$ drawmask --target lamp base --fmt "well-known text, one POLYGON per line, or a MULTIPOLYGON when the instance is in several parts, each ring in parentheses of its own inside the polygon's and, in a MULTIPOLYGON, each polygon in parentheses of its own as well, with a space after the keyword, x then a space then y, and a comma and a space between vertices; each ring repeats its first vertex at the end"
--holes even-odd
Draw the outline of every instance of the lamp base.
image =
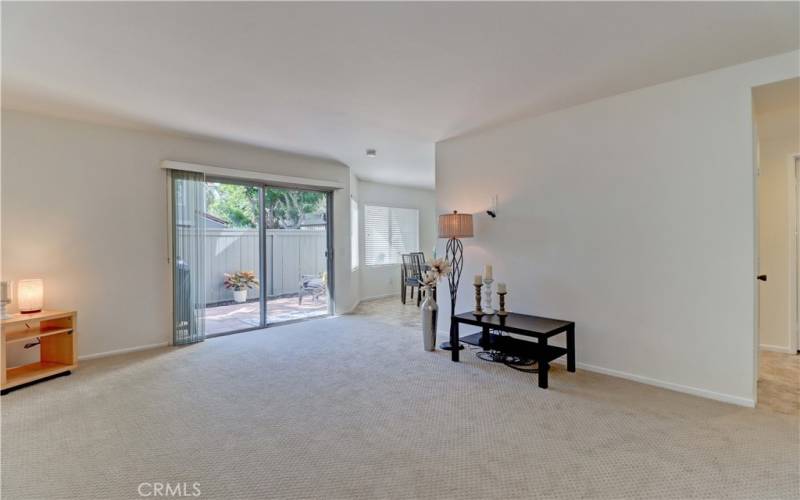
MULTIPOLYGON (((440 349, 449 351, 453 350, 450 341, 440 344, 440 349)), ((459 350, 463 350, 464 346, 460 343, 459 342, 458 349, 459 350)))

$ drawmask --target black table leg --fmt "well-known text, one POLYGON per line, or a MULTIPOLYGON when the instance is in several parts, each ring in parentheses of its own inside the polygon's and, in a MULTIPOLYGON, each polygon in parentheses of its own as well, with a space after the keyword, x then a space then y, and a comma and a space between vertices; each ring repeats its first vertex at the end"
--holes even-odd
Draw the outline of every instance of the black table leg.
POLYGON ((571 324, 568 328, 566 332, 567 344, 567 370, 570 372, 576 372, 575 351, 575 342, 574 338, 575 330, 575 326, 571 324))
POLYGON ((538 338, 539 347, 538 372, 538 384, 540 388, 548 389, 548 380, 549 362, 547 358, 547 348, 548 342, 546 337, 543 336, 538 338))
POLYGON ((490 348, 490 331, 489 327, 484 326, 482 329, 481 343, 483 348, 487 350, 490 348))
POLYGON ((451 350, 451 358, 453 362, 458 362, 460 349, 458 348, 459 344, 459 323, 452 318, 451 317, 450 340, 450 345, 454 347, 451 350))

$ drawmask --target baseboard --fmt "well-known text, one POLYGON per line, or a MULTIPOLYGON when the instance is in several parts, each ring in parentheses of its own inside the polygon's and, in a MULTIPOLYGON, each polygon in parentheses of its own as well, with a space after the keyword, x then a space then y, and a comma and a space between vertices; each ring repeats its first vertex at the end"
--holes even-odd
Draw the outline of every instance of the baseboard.
POLYGON ((795 353, 790 347, 786 347, 766 344, 760 344, 759 348, 761 350, 775 352, 791 354, 795 353))
POLYGON ((366 302, 388 298, 393 297, 397 297, 401 296, 397 293, 392 293, 388 294, 366 297, 360 299, 353 305, 351 309, 343 314, 345 315, 354 314, 359 305, 360 305, 364 302, 366 302))
POLYGON ((387 294, 379 295, 361 298, 359 301, 359 305, 362 302, 367 302, 382 299, 393 297, 400 297, 400 293, 391 293, 387 294))
POLYGON ((142 351, 162 347, 168 346, 170 342, 159 343, 146 345, 129 348, 121 349, 86 355, 77 357, 79 361, 84 361, 101 358, 117 355, 142 351))
MULTIPOLYGON (((597 366, 578 362, 576 364, 577 368, 593 372, 616 377, 640 383, 709 399, 745 407, 754 408, 756 405, 753 399, 745 398, 694 387, 683 385, 643 376, 597 366)), ((555 364, 566 364, 565 360, 558 359, 553 362, 555 364)))

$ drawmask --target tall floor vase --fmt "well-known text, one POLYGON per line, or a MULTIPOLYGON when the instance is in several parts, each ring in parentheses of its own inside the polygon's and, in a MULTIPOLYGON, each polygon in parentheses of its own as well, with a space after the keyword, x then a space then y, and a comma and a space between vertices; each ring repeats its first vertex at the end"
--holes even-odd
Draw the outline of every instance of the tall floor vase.
POLYGON ((438 305, 435 299, 435 287, 425 287, 425 299, 421 306, 423 342, 425 351, 435 351, 435 346, 437 325, 438 305))

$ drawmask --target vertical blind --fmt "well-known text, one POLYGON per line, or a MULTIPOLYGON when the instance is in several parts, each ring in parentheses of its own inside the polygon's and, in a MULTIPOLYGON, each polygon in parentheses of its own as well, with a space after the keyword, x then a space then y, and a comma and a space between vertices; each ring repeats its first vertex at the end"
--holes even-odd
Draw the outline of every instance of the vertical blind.
POLYGON ((351 230, 351 269, 356 269, 359 265, 359 240, 358 205, 355 199, 351 198, 350 200, 351 230))
POLYGON ((205 250, 204 235, 206 204, 205 178, 203 173, 170 170, 172 194, 172 244, 173 280, 173 345, 180 345, 202 341, 205 337, 205 322, 204 318, 205 302, 205 250))
POLYGON ((364 210, 365 246, 365 265, 370 266, 401 263, 401 254, 419 251, 419 215, 417 209, 400 208, 370 205, 366 205, 364 210))

